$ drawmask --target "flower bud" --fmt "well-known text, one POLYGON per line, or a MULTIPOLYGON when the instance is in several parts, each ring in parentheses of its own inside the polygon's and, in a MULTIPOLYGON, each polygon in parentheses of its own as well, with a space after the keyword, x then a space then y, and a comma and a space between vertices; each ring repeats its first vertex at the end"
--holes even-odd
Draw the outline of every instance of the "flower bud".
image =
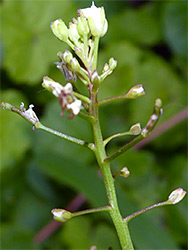
POLYGON ((53 215, 54 220, 61 222, 64 222, 72 218, 72 213, 66 210, 62 209, 53 209, 51 212, 53 215))
POLYGON ((175 204, 179 202, 183 199, 186 194, 186 190, 185 192, 182 188, 179 188, 175 190, 169 195, 168 200, 171 204, 175 204))
POLYGON ((77 22, 77 27, 78 33, 82 36, 89 34, 90 30, 89 31, 88 23, 85 17, 78 17, 77 22))
POLYGON ((62 41, 66 42, 68 38, 69 35, 67 26, 65 24, 61 19, 57 19, 57 20, 51 23, 51 29, 55 36, 62 41))
POLYGON ((120 175, 125 178, 129 176, 130 174, 130 172, 127 167, 125 167, 121 170, 120 171, 120 175))
POLYGON ((110 58, 109 63, 109 67, 112 71, 113 70, 115 69, 117 65, 117 61, 115 60, 113 59, 115 58, 110 58))
POLYGON ((71 69, 75 72, 78 72, 80 69, 80 65, 77 59, 76 58, 72 58, 72 60, 70 62, 71 69))
POLYGON ((131 127, 129 131, 132 135, 137 135, 141 133, 141 128, 140 123, 137 123, 131 127))
POLYGON ((134 99, 141 96, 145 94, 145 92, 143 87, 140 83, 139 85, 137 85, 131 88, 127 94, 126 93, 126 97, 130 99, 134 99))
POLYGON ((70 62, 73 58, 73 57, 72 53, 68 50, 66 50, 62 55, 62 57, 65 62, 66 63, 70 64, 70 62))
POLYGON ((108 64, 106 62, 103 68, 102 73, 104 73, 110 69, 108 64))
POLYGON ((91 81, 93 85, 99 86, 100 82, 100 77, 95 69, 92 73, 91 77, 91 81))
POLYGON ((94 3, 95 2, 92 2, 92 6, 89 8, 82 9, 78 10, 78 12, 81 17, 85 17, 88 21, 90 30, 92 35, 95 36, 101 37, 104 36, 107 31, 108 27, 108 24, 106 19, 105 16, 104 8, 103 7, 97 8, 94 3))
POLYGON ((80 36, 77 29, 77 24, 73 23, 69 23, 69 27, 68 34, 69 32, 69 37, 73 42, 77 43, 77 42, 80 37, 80 36))

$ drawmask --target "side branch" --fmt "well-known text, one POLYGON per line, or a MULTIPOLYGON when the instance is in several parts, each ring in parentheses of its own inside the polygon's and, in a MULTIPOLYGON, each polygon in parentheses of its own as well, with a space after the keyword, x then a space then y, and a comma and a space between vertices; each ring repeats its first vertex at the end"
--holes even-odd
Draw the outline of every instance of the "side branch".
POLYGON ((155 102, 154 110, 152 115, 151 115, 150 119, 145 127, 144 129, 143 127, 141 134, 134 139, 130 142, 121 147, 121 148, 109 156, 104 159, 105 162, 110 162, 123 153, 132 147, 143 139, 147 137, 153 129, 154 128, 162 113, 162 103, 160 99, 157 99, 155 102))
POLYGON ((71 136, 67 135, 52 129, 45 126, 41 123, 33 110, 32 111, 33 106, 32 104, 30 105, 28 110, 27 111, 24 107, 24 105, 22 102, 20 109, 17 108, 8 103, 4 103, 4 101, 1 105, 3 109, 17 113, 19 115, 34 126, 33 128, 41 129, 52 134, 57 136, 61 138, 79 145, 84 146, 91 149, 92 150, 94 150, 94 145, 93 143, 89 143, 71 136))

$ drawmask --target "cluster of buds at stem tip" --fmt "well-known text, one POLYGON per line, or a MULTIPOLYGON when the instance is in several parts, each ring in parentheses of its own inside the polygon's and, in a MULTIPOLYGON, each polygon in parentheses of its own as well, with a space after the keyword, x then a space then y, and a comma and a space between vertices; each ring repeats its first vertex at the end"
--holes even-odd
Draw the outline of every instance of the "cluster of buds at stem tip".
POLYGON ((179 188, 177 189, 172 192, 171 193, 168 198, 168 202, 171 204, 175 204, 179 202, 183 199, 186 194, 186 190, 185 192, 182 188, 179 188))
POLYGON ((59 99, 60 106, 62 107, 62 112, 61 114, 63 117, 65 109, 66 110, 71 110, 72 114, 71 118, 78 114, 80 112, 81 106, 81 100, 79 100, 74 96, 72 92, 73 90, 72 84, 70 83, 68 83, 64 86, 63 86, 59 83, 54 81, 50 78, 46 76, 44 78, 43 76, 43 81, 42 86, 48 90, 50 92, 56 97, 59 99))
POLYGON ((69 38, 75 45, 78 45, 81 41, 82 39, 85 35, 89 37, 90 35, 100 37, 104 36, 106 34, 108 27, 108 23, 105 16, 104 7, 101 7, 97 8, 94 3, 95 2, 92 2, 92 6, 90 8, 80 9, 78 11, 79 16, 77 20, 73 18, 73 23, 69 23, 69 29, 61 19, 58 19, 51 23, 51 29, 55 36, 59 39, 64 42, 67 42, 69 38))
POLYGON ((66 210, 62 209, 53 209, 51 212, 53 215, 54 220, 61 222, 64 222, 71 219, 73 215, 72 214, 72 213, 66 210))

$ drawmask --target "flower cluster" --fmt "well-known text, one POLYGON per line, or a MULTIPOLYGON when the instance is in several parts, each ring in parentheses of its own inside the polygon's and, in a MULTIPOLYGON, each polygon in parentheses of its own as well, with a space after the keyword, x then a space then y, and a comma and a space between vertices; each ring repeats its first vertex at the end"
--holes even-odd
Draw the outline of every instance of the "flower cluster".
POLYGON ((63 117, 65 109, 66 110, 71 110, 72 114, 71 118, 72 117, 73 117, 79 113, 81 108, 81 100, 78 100, 73 94, 73 88, 71 83, 68 83, 64 86, 63 86, 59 83, 54 81, 50 78, 46 76, 44 78, 43 76, 43 81, 42 86, 48 90, 50 92, 56 97, 59 99, 60 106, 62 107, 62 112, 61 114, 63 117))
MULTIPOLYGON (((103 36, 104 36, 107 31, 108 25, 105 15, 104 8, 102 7, 97 8, 92 1, 92 5, 90 8, 80 9, 78 11, 79 16, 77 19, 73 18, 72 22, 69 23, 69 27, 67 27, 65 23, 60 19, 58 19, 51 23, 51 29, 55 36, 62 41, 68 44, 80 59, 84 65, 84 67, 88 69, 89 74, 92 74, 92 64, 94 60, 95 54, 95 49, 98 44, 98 39, 103 36)), ((77 67, 73 70, 75 73, 75 70, 79 72, 80 66, 76 59, 77 58, 72 58, 68 57, 68 59, 72 60, 72 67, 77 67)), ((90 78, 91 75, 87 77, 90 78)))

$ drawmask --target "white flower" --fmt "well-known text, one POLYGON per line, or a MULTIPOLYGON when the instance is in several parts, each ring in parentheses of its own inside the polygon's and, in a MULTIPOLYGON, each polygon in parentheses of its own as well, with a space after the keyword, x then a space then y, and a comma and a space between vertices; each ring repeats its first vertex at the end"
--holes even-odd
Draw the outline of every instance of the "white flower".
POLYGON ((77 24, 73 23, 69 23, 69 27, 68 34, 69 32, 69 37, 73 42, 77 43, 77 42, 80 37, 80 36, 77 29, 77 24))
POLYGON ((179 188, 175 190, 169 195, 168 200, 170 203, 175 204, 179 202, 183 199, 186 194, 186 190, 185 192, 182 188, 179 188))
POLYGON ((22 113, 25 117, 25 118, 29 120, 34 124, 38 122, 39 122, 39 120, 36 114, 33 110, 34 105, 33 104, 29 105, 29 109, 27 110, 25 110, 24 105, 24 104, 22 101, 20 108, 22 112, 22 113))
POLYGON ((48 91, 52 93, 57 97, 59 97, 59 96, 64 89, 64 87, 60 84, 57 82, 56 82, 50 78, 46 76, 44 78, 43 76, 43 81, 42 86, 48 90, 48 91))
POLYGON ((73 114, 76 115, 80 112, 82 102, 81 104, 81 100, 76 99, 75 101, 70 104, 67 104, 67 109, 71 109, 73 114))
POLYGON ((91 32, 91 33, 93 36, 97 36, 101 37, 104 36, 107 31, 108 27, 108 23, 105 17, 105 15, 104 8, 102 7, 97 8, 94 3, 94 0, 92 3, 92 6, 89 8, 82 9, 78 10, 79 15, 82 17, 83 17, 87 18, 91 32))

